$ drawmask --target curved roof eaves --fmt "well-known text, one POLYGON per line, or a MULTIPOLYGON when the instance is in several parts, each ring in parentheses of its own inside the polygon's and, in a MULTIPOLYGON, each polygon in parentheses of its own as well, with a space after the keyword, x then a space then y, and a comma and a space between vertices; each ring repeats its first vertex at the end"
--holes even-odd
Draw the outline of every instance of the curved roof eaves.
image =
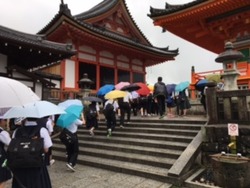
POLYGON ((133 46, 138 47, 142 49, 147 50, 165 55, 169 55, 174 56, 178 55, 178 50, 168 50, 168 48, 159 48, 149 45, 151 46, 149 46, 142 44, 135 40, 131 40, 131 39, 110 31, 105 29, 106 28, 99 28, 95 27, 91 24, 79 21, 77 21, 79 25, 83 26, 83 27, 87 28, 95 33, 97 33, 107 37, 107 38, 111 38, 121 42, 126 43, 133 46))
POLYGON ((105 0, 103 1, 87 11, 84 12, 74 16, 77 19, 83 20, 91 18, 106 12, 108 10, 117 4, 119 0, 105 0))
POLYGON ((174 13, 178 11, 180 11, 196 5, 200 4, 204 2, 208 1, 210 0, 196 0, 185 4, 179 5, 171 5, 167 3, 166 2, 165 9, 159 9, 151 7, 150 8, 150 14, 147 15, 151 18, 155 17, 169 14, 174 13))
POLYGON ((18 31, 2 26, 0 26, 0 38, 8 40, 12 40, 18 42, 18 41, 23 44, 27 44, 43 48, 52 49, 62 52, 72 54, 72 56, 76 52, 72 50, 72 45, 59 43, 54 42, 46 40, 44 35, 35 35, 22 32, 18 31))

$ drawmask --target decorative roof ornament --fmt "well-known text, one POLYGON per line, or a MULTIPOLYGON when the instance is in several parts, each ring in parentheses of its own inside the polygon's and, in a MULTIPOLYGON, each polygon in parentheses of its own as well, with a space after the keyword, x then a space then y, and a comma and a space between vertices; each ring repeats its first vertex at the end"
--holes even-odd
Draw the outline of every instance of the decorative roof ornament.
POLYGON ((67 4, 64 4, 64 1, 62 0, 61 1, 59 13, 63 13, 69 16, 72 16, 71 13, 70 9, 69 9, 67 4))

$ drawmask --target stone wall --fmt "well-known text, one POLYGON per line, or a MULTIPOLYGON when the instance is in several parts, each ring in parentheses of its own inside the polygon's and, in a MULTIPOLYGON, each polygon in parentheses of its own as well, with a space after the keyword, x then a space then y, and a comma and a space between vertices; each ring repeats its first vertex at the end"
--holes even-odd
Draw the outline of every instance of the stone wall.
MULTIPOLYGON (((210 155, 218 153, 220 153, 223 151, 227 153, 231 153, 231 149, 228 148, 228 145, 231 141, 230 137, 228 134, 228 125, 208 125, 204 127, 204 140, 202 146, 202 164, 206 166, 211 164, 210 158, 211 159, 210 155)), ((241 156, 249 157, 250 155, 250 126, 248 125, 239 125, 239 135, 236 139, 236 153, 240 153, 243 155, 241 156)))

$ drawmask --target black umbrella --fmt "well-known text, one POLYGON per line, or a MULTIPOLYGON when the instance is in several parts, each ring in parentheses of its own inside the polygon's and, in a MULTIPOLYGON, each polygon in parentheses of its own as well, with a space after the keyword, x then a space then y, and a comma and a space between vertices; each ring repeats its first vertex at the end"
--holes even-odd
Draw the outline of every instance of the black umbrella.
POLYGON ((83 100, 93 102, 102 102, 104 101, 100 98, 93 96, 87 96, 89 97, 84 97, 83 100))
POLYGON ((132 84, 125 86, 120 89, 123 91, 129 91, 130 92, 138 90, 141 88, 139 85, 135 84, 132 84))

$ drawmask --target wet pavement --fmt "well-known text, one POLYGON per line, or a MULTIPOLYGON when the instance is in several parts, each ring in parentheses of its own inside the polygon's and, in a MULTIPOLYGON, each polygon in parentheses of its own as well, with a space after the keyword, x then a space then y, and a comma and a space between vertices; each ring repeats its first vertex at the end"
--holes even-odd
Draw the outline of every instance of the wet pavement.
MULTIPOLYGON (((91 167, 82 165, 76 165, 76 172, 73 172, 67 169, 65 162, 60 161, 56 161, 53 165, 48 167, 48 170, 50 175, 52 186, 54 188, 170 188, 171 185, 169 184, 140 177, 109 171, 91 167)), ((7 187, 7 188, 11 188, 11 181, 9 181, 7 187)))

